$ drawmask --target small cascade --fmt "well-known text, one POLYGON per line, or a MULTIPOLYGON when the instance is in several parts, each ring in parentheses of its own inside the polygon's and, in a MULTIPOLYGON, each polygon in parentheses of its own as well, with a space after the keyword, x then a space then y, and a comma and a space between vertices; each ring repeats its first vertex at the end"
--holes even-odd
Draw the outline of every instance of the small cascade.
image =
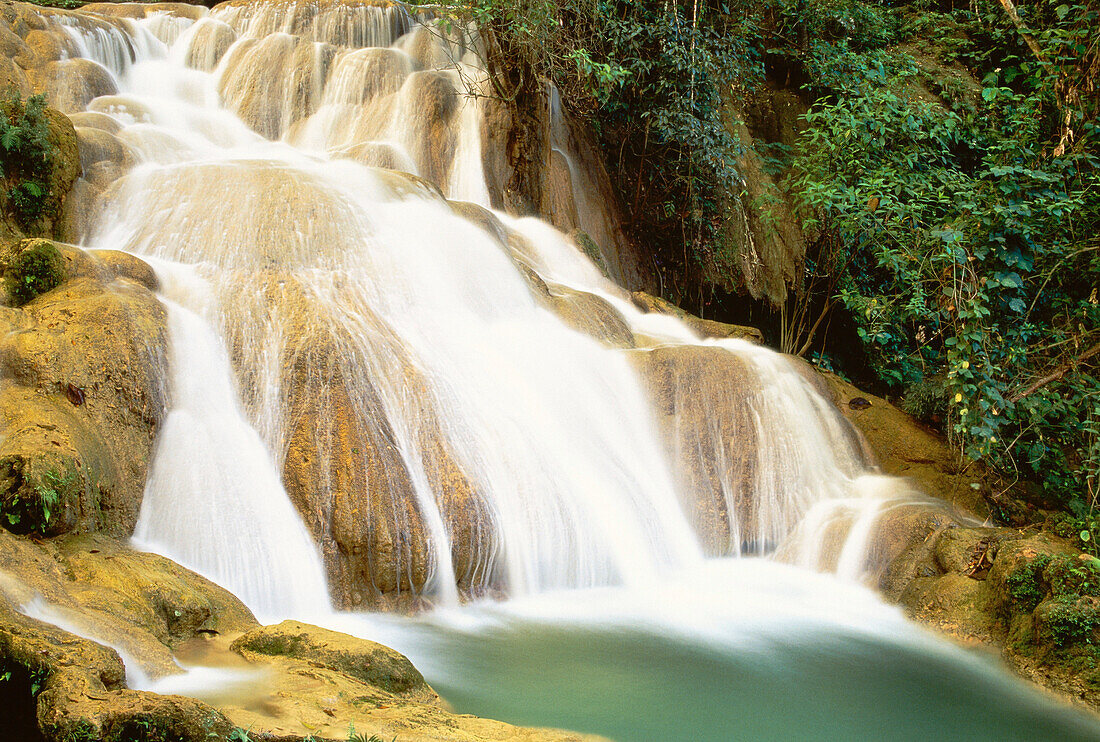
POLYGON ((183 294, 193 302, 207 292, 193 278, 172 276, 173 267, 161 265, 160 280, 168 287, 165 298, 171 341, 171 407, 160 431, 134 539, 201 573, 211 575, 263 616, 306 615, 327 604, 326 582, 319 554, 281 485, 271 455, 243 414, 234 386, 234 378, 225 349, 206 321, 200 316, 168 299, 166 295, 183 294))

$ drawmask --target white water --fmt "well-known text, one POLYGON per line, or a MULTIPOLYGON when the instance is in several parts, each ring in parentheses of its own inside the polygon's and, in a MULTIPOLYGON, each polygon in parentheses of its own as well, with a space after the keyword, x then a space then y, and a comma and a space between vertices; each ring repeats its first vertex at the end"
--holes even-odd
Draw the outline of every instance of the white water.
MULTIPOLYGON (((521 636, 548 636, 551 664, 558 631, 570 653, 592 636, 641 633, 621 651, 642 652, 654 636, 672 636, 694 652, 797 664, 805 652, 779 649, 801 635, 835 643, 837 673, 857 646, 885 647, 906 655, 939 646, 936 661, 998 689, 991 673, 930 641, 866 591, 808 572, 826 567, 853 581, 864 573, 865 546, 884 501, 905 488, 866 469, 845 424, 788 360, 742 341, 703 341, 675 317, 642 313, 562 235, 541 222, 496 215, 503 234, 457 215, 430 187, 378 165, 429 179, 449 197, 489 205, 478 101, 461 93, 466 80, 478 85, 475 41, 430 35, 398 9, 271 5, 217 8, 199 22, 158 17, 89 31, 75 21, 67 28, 79 51, 111 70, 120 93, 88 105, 115 118, 136 165, 102 195, 84 242, 91 247, 129 250, 156 267, 170 319, 172 406, 160 433, 135 538, 230 588, 263 617, 305 616, 389 642, 411 655, 430 679, 474 709, 502 691, 504 681, 477 675, 478 647, 531 649, 493 636, 502 624, 521 636), (373 532, 388 532, 393 562, 356 576, 389 594, 416 593, 445 608, 413 622, 328 613, 323 556, 335 560, 332 532, 348 525, 332 513, 361 506, 373 532), (685 347, 727 355, 746 370, 741 384, 676 382, 674 419, 660 421, 635 357, 685 347), (557 296, 569 288, 595 295, 615 309, 640 343, 637 350, 612 349, 568 326, 537 297, 518 265, 532 268, 557 296), (735 567, 707 556, 680 466, 695 459, 717 462, 715 482, 729 526, 717 553, 772 550, 804 571, 747 558, 735 567), (300 466, 302 435, 318 461, 342 452, 354 471, 324 469, 296 510, 282 481, 288 466, 300 466), (401 470, 379 473, 362 445, 339 448, 342 427, 379 430, 401 470), (470 484, 472 510, 458 510, 448 499, 439 449, 470 484), (461 596, 490 590, 514 597, 503 603, 458 607, 461 596), (342 411, 300 423, 312 400, 342 411), (707 427, 670 445, 702 408, 707 427), (838 548, 824 539, 838 522, 847 535, 838 548), (754 503, 751 520, 743 516, 746 487, 754 503)), ((586 717, 498 708, 499 713, 537 723, 566 723, 643 740, 653 734, 586 717)), ((691 659, 677 656, 674 671, 691 673, 691 659)), ((616 670, 592 656, 592 672, 616 670)), ((772 718, 758 738, 777 738, 772 718)), ((790 667, 779 684, 799 683, 790 667)), ((869 667, 862 655, 847 671, 869 667)))

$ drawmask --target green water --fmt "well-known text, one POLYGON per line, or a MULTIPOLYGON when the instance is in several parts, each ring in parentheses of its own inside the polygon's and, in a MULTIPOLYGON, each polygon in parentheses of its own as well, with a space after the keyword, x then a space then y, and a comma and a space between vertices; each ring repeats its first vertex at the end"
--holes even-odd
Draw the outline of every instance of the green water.
POLYGON ((605 590, 554 594, 510 603, 441 611, 413 620, 374 619, 369 633, 409 654, 436 689, 460 711, 528 725, 554 726, 599 733, 622 742, 656 740, 1021 740, 1100 740, 1100 727, 1093 718, 1044 697, 989 659, 954 647, 918 629, 867 590, 778 565, 743 560, 741 564, 726 564, 692 582, 658 585, 644 591, 605 590))

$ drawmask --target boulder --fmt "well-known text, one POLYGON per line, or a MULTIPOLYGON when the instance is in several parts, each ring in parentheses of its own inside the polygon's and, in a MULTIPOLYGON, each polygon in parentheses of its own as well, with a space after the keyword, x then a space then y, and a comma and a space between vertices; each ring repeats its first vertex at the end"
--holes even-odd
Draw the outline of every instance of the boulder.
POLYGON ((628 349, 635 347, 635 338, 629 326, 619 312, 606 300, 596 295, 562 286, 555 285, 551 290, 552 294, 549 298, 549 307, 571 327, 594 338, 609 347, 628 349))
POLYGON ((37 543, 0 531, 0 664, 13 675, 0 689, 9 708, 38 711, 15 718, 19 738, 63 742, 74 739, 124 740, 138 738, 151 740, 205 742, 213 735, 225 739, 233 727, 218 711, 194 699, 129 690, 125 687, 127 672, 143 672, 154 677, 181 672, 172 655, 172 648, 192 639, 217 633, 246 631, 257 625, 248 610, 226 591, 164 558, 134 551, 117 541, 101 536, 78 536, 37 543), (136 666, 124 667, 123 655, 136 666))

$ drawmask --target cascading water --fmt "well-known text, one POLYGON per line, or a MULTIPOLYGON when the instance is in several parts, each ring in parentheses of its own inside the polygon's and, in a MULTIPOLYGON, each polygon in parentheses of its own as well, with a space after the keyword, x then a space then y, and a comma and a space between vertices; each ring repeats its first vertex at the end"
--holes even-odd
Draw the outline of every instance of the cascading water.
MULTIPOLYGON (((524 629, 559 625, 567 638, 631 623, 647 643, 666 628, 692 651, 669 654, 679 672, 704 648, 727 660, 716 681, 726 682, 746 651, 764 662, 798 663, 800 650, 769 652, 767 647, 807 633, 843 647, 888 646, 906 661, 929 641, 854 584, 841 591, 868 613, 830 609, 829 579, 754 558, 732 566, 726 557, 772 554, 778 559, 856 579, 865 569, 864 545, 885 500, 905 495, 905 486, 869 471, 858 441, 796 364, 744 340, 703 341, 675 317, 643 313, 568 240, 546 224, 491 212, 477 33, 443 26, 394 4, 239 2, 134 20, 52 12, 46 15, 108 82, 93 96, 83 76, 55 83, 82 112, 77 124, 117 143, 124 156, 86 169, 85 246, 132 251, 155 266, 170 315, 172 408, 159 436, 136 535, 140 541, 227 586, 265 617, 313 614, 330 594, 338 607, 409 606, 425 598, 443 609, 411 623, 329 614, 320 620, 385 636, 424 666, 433 680, 463 698, 459 676, 478 663, 464 654, 471 630, 494 647, 525 646, 524 629), (512 602, 459 608, 463 598, 511 596, 512 602), (501 625, 516 626, 522 640, 491 635, 501 625), (602 619, 595 605, 617 606, 602 619)), ((940 646, 936 661, 959 681, 1005 684, 940 646)), ((577 716, 539 714, 532 722, 574 723, 640 740, 658 734, 577 716)), ((574 651, 569 639, 551 631, 536 652, 574 651)), ((843 727, 856 735, 877 727, 871 708, 859 708, 867 716, 843 727)), ((576 202, 581 227, 598 211, 580 188, 576 202)), ((573 174, 567 135, 558 126, 554 146, 573 174)), ((746 727, 766 739, 783 726, 775 719, 746 727)), ((777 687, 798 680, 789 667, 768 676, 777 687)), ((692 738, 722 739, 724 729, 703 725, 692 738)))

